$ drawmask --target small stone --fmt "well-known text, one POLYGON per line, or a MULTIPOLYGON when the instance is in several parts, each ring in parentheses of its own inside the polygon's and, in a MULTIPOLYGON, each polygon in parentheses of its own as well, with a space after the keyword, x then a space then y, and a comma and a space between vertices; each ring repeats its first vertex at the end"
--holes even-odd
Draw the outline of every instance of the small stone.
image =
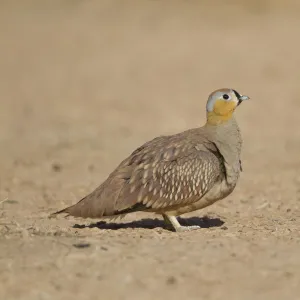
POLYGON ((224 230, 228 230, 228 227, 226 226, 222 226, 221 229, 224 230))
POLYGON ((62 165, 58 163, 53 163, 52 166, 52 170, 55 172, 60 172, 62 169, 62 165))
POLYGON ((87 248, 91 246, 90 243, 77 243, 72 245, 76 248, 82 249, 80 248, 87 248))
POLYGON ((95 170, 95 166, 92 164, 88 166, 88 170, 91 172, 95 170))
POLYGON ((19 202, 15 200, 14 200, 6 199, 8 200, 4 200, 3 202, 9 204, 18 204, 19 202))
POLYGON ((288 278, 291 278, 295 275, 291 272, 287 271, 285 273, 284 271, 284 276, 288 278))
POLYGON ((168 277, 166 283, 169 285, 173 285, 177 283, 177 279, 173 276, 169 276, 171 277, 168 277))

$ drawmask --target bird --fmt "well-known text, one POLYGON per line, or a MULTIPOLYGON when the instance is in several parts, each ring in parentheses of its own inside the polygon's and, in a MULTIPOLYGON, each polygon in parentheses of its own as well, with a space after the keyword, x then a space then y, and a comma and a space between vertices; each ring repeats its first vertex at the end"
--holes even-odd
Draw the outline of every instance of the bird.
POLYGON ((189 129, 175 134, 158 136, 143 144, 135 150, 117 166, 99 186, 75 204, 54 213, 52 215, 65 213, 69 216, 84 218, 114 218, 135 212, 150 212, 161 215, 169 228, 176 232, 181 232, 199 229, 200 225, 184 226, 180 224, 177 218, 183 214, 193 212, 213 204, 231 194, 235 188, 239 179, 242 168, 241 158, 242 140, 241 132, 235 117, 235 109, 244 101, 250 99, 247 95, 242 95, 232 88, 222 88, 214 91, 208 96, 206 107, 206 121, 202 126, 189 129))

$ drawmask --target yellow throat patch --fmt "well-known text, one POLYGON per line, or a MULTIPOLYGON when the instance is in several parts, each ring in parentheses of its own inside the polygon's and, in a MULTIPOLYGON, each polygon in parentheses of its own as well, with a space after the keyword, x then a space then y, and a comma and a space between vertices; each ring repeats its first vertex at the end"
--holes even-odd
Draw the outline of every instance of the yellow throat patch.
POLYGON ((213 110, 212 112, 208 112, 207 117, 207 123, 212 125, 216 125, 222 123, 231 119, 233 113, 235 109, 237 104, 233 101, 216 100, 214 106, 213 110))

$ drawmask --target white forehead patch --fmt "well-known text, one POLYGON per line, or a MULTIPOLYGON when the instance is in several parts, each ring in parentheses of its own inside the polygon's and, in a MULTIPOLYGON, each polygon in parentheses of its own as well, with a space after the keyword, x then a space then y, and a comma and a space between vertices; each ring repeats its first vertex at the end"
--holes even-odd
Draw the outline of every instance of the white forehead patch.
POLYGON ((207 102, 206 108, 208 112, 212 112, 213 110, 214 105, 214 101, 213 97, 210 97, 207 102))
POLYGON ((214 106, 216 99, 217 99, 221 98, 224 93, 220 91, 216 92, 211 95, 210 96, 207 102, 207 104, 206 108, 208 112, 212 112, 214 108, 214 106))

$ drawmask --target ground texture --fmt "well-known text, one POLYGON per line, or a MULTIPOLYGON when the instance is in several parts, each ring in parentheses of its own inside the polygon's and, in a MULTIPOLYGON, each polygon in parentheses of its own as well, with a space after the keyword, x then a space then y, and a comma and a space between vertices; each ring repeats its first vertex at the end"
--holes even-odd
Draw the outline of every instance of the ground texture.
POLYGON ((300 91, 299 78, 300 54, 300 1, 233 1, 147 1, 143 0, 129 1, 49 1, 2 1, 0 5, 0 286, 0 299, 104 299, 233 299, 300 300, 300 91), (107 224, 98 220, 79 220, 60 217, 49 219, 49 214, 75 202, 98 186, 121 160, 144 142, 158 135, 175 133, 204 123, 207 94, 220 87, 231 87, 251 97, 250 101, 240 106, 236 114, 244 137, 242 176, 234 193, 226 199, 210 207, 182 217, 181 222, 189 225, 200 224, 202 228, 196 232, 176 233, 165 230, 161 217, 149 214, 133 214, 116 223, 107 224))

